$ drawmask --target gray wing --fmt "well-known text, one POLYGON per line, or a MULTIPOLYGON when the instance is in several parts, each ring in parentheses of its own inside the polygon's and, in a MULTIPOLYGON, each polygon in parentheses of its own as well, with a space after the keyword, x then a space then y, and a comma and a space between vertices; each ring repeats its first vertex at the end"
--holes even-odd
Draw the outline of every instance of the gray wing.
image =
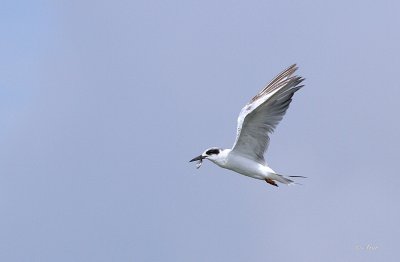
POLYGON ((276 127, 283 117, 288 108, 294 94, 298 90, 304 86, 299 84, 305 79, 298 76, 292 76, 297 69, 295 64, 285 70, 276 77, 247 104, 243 108, 240 113, 238 118, 237 133, 237 137, 232 149, 235 153, 239 153, 260 163, 264 164, 264 153, 268 146, 270 139, 268 135, 273 132, 276 127))

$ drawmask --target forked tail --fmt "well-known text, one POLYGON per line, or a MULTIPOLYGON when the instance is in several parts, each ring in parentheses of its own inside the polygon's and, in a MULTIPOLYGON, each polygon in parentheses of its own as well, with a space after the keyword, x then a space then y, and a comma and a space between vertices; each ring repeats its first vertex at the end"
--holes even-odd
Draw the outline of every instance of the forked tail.
POLYGON ((273 181, 277 181, 283 184, 290 185, 295 184, 299 184, 289 178, 307 178, 303 176, 291 176, 285 177, 285 176, 274 173, 275 174, 269 174, 267 179, 265 180, 266 182, 275 186, 279 186, 273 181))

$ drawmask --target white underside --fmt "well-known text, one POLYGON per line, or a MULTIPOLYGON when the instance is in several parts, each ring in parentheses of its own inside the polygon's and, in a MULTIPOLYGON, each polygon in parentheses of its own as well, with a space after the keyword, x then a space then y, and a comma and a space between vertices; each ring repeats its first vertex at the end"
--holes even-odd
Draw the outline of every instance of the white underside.
POLYGON ((224 160, 224 161, 213 162, 222 167, 234 171, 243 175, 257 179, 265 180, 265 179, 270 177, 270 175, 274 175, 275 173, 270 167, 261 164, 255 161, 234 153, 235 152, 230 152, 224 160))

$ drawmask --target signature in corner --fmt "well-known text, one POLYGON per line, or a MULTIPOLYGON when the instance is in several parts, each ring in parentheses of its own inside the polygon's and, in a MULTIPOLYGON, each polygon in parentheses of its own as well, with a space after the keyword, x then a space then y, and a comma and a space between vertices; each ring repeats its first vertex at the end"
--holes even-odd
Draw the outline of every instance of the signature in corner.
POLYGON ((373 244, 369 244, 365 245, 355 245, 355 249, 359 251, 374 251, 378 250, 378 246, 373 244))

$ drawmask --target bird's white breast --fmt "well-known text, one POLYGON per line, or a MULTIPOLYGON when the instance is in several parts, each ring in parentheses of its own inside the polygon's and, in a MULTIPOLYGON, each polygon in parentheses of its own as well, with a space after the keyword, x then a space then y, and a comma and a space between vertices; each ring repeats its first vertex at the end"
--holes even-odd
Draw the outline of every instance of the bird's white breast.
POLYGON ((269 173, 274 173, 274 171, 267 166, 259 163, 255 161, 242 156, 241 155, 230 152, 231 153, 227 156, 227 160, 225 164, 220 166, 226 168, 239 173, 243 175, 258 179, 262 179, 263 180, 267 177, 269 173))

